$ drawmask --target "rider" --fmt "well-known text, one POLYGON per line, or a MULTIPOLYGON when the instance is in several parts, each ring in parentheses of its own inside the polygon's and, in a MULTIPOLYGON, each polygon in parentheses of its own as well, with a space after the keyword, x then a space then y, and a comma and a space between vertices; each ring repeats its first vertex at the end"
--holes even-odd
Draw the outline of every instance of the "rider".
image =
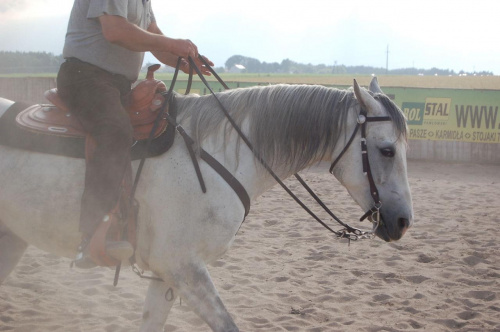
MULTIPOLYGON (((66 60, 61 66, 57 79, 58 92, 96 142, 95 154, 87 164, 85 178, 85 189, 81 200, 80 230, 83 236, 75 264, 80 267, 90 267, 94 265, 88 254, 88 244, 98 226, 117 203, 122 180, 130 162, 130 147, 132 143, 132 130, 128 114, 125 109, 127 93, 131 91, 131 84, 136 81, 143 62, 144 52, 149 51, 161 62, 170 66, 175 66, 178 57, 182 57, 181 70, 189 73, 189 62, 185 60, 191 56, 205 75, 209 71, 201 65, 196 45, 189 40, 169 38, 162 33, 157 24, 151 6, 151 0, 75 0, 73 6, 64 45, 63 55, 66 60)), ((112 242, 108 241, 106 245, 107 254, 119 260, 127 259, 134 253, 130 243, 123 241, 112 242)))

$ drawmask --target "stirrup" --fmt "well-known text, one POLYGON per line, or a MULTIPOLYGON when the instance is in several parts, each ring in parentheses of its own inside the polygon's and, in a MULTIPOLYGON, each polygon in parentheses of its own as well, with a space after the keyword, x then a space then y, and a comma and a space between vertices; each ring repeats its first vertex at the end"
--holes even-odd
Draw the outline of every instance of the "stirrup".
MULTIPOLYGON (((133 255, 134 251, 133 246, 129 242, 125 241, 107 241, 105 246, 107 255, 121 262, 121 261, 129 259, 133 255)), ((89 269, 97 266, 96 262, 92 258, 89 249, 89 245, 90 241, 88 238, 84 238, 78 248, 78 252, 74 259, 71 263, 71 267, 75 266, 79 268, 85 269, 89 269)))
POLYGON ((121 262, 122 261, 129 259, 134 253, 134 249, 132 245, 127 241, 107 241, 106 244, 106 254, 111 257, 121 262))

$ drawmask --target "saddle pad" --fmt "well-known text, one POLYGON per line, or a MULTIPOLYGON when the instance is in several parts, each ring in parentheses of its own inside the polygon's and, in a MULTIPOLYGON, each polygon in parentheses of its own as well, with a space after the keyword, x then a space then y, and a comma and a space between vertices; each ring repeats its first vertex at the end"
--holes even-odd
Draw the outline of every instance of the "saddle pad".
MULTIPOLYGON (((16 102, 4 113, 0 119, 0 144, 6 146, 30 151, 70 157, 77 158, 85 158, 85 140, 84 136, 71 136, 45 132, 29 129, 16 124, 16 119, 21 115, 19 114, 34 106, 21 102, 16 102)), ((172 126, 167 126, 158 137, 152 140, 151 144, 147 150, 147 140, 138 140, 131 148, 131 156, 132 160, 140 159, 144 156, 151 157, 157 156, 167 151, 173 145, 175 134, 175 128, 172 126)), ((175 118, 175 102, 169 114, 175 118)), ((38 107, 41 105, 33 105, 38 107)))

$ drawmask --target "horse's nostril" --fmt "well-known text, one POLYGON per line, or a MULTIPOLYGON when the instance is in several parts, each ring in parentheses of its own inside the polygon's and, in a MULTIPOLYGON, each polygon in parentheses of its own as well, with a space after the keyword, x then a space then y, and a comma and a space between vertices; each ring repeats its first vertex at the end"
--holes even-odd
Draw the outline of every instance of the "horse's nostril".
POLYGON ((403 230, 408 228, 409 226, 409 220, 405 218, 399 218, 398 220, 398 224, 399 228, 403 230))

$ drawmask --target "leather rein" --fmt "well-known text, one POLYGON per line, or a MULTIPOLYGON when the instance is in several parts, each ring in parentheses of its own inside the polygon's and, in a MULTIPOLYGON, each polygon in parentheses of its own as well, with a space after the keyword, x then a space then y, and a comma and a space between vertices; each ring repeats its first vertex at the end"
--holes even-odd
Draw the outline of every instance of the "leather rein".
MULTIPOLYGON (((380 209, 382 205, 377 188, 374 181, 369 161, 366 137, 366 127, 368 122, 393 121, 389 116, 368 117, 366 109, 361 107, 356 126, 347 144, 330 166, 329 171, 333 175, 333 169, 351 145, 359 130, 361 129, 361 150, 364 175, 368 178, 371 195, 375 204, 360 218, 360 222, 369 217, 375 225, 372 231, 365 231, 351 226, 341 221, 321 200, 297 173, 293 175, 314 199, 328 214, 344 228, 336 231, 323 221, 302 202, 283 182, 259 154, 231 116, 226 108, 218 98, 191 57, 188 58, 190 69, 187 88, 185 94, 189 94, 192 85, 193 69, 217 102, 227 119, 258 161, 283 189, 312 217, 325 228, 338 237, 353 240, 372 238, 377 228, 381 223, 380 209)), ((173 104, 173 91, 180 67, 182 58, 179 57, 169 90, 162 93, 166 98, 157 116, 154 126, 148 139, 144 155, 137 170, 130 198, 133 202, 137 187, 147 154, 160 120, 165 118, 183 138, 193 163, 202 190, 205 194, 206 189, 196 156, 192 146, 194 142, 180 125, 176 122, 175 115, 169 114, 167 106, 173 104)), ((250 205, 250 199, 245 189, 239 182, 227 169, 204 150, 200 148, 200 157, 219 173, 233 189, 239 197, 245 207, 245 218, 249 211, 250 205)), ((230 89, 203 57, 199 56, 200 60, 210 72, 226 90, 230 89)), ((131 263, 133 270, 140 278, 161 281, 163 279, 144 275, 132 259, 131 263)), ((114 285, 117 284, 121 263, 116 268, 114 285)))
MULTIPOLYGON (((371 231, 364 231, 350 226, 339 219, 321 200, 298 174, 294 174, 295 177, 308 192, 325 211, 345 229, 339 231, 335 231, 310 210, 282 181, 254 148, 252 144, 232 118, 228 111, 218 98, 195 63, 192 58, 189 58, 190 70, 188 85, 188 91, 192 80, 192 70, 194 69, 200 78, 217 102, 227 119, 241 138, 252 152, 256 158, 275 180, 306 212, 325 228, 336 235, 340 238, 346 238, 350 240, 357 240, 363 238, 372 238, 375 231, 381 222, 380 213, 380 208, 382 204, 372 173, 368 156, 368 151, 366 137, 366 127, 368 122, 393 121, 390 117, 386 116, 368 117, 366 109, 361 107, 356 126, 348 142, 342 151, 332 164, 329 170, 332 174, 334 168, 341 158, 351 145, 359 129, 361 129, 361 144, 363 168, 363 172, 367 176, 370 187, 370 192, 374 202, 373 207, 366 212, 359 220, 362 221, 371 215, 371 221, 375 223, 375 228, 371 231)), ((226 90, 228 87, 216 73, 202 56, 198 58, 226 90)))
MULTIPOLYGON (((373 231, 366 231, 350 226, 339 219, 321 200, 298 174, 294 174, 295 177, 320 206, 336 221, 345 228, 338 231, 334 230, 323 221, 302 202, 283 182, 254 148, 252 144, 236 123, 210 86, 204 76, 191 57, 188 59, 190 66, 190 70, 186 95, 190 92, 194 70, 215 99, 228 121, 264 168, 285 191, 312 217, 325 228, 340 238, 346 238, 350 240, 356 240, 364 238, 372 238, 376 228, 381 224, 380 211, 382 203, 374 180, 369 161, 366 134, 366 127, 369 122, 392 121, 391 117, 385 116, 369 117, 365 108, 361 107, 356 126, 347 144, 330 166, 329 172, 333 174, 333 170, 342 157, 352 144, 359 130, 361 131, 361 150, 364 176, 367 176, 374 205, 360 218, 360 222, 369 217, 375 224, 373 231)), ((173 102, 173 91, 182 59, 179 57, 169 90, 163 93, 166 97, 164 103, 157 117, 157 122, 163 118, 167 119, 183 137, 190 154, 203 192, 206 190, 196 156, 192 147, 193 141, 184 130, 166 110, 167 106, 173 102)), ((250 200, 245 190, 231 174, 210 155, 201 148, 201 158, 208 163, 231 185, 242 201, 245 208, 245 217, 249 212, 250 200), (218 165, 216 170, 213 161, 218 165)), ((203 57, 199 55, 199 59, 210 72, 226 90, 229 88, 203 57)), ((135 179, 131 194, 133 199, 146 157, 141 160, 135 179)), ((148 147, 156 128, 154 127, 148 141, 148 147)))

